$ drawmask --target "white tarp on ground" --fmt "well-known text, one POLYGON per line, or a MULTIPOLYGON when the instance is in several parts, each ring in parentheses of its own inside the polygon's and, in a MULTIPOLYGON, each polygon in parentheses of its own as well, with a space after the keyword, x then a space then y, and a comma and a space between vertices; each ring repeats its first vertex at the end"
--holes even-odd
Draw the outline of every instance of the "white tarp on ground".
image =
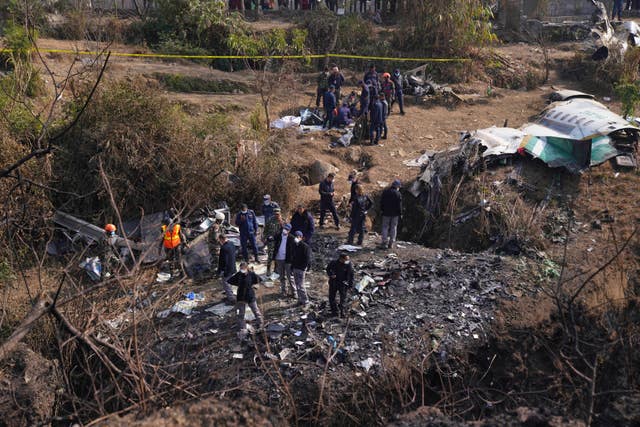
POLYGON ((277 129, 283 129, 293 127, 299 127, 301 123, 301 117, 293 116, 284 116, 271 122, 270 127, 277 129))

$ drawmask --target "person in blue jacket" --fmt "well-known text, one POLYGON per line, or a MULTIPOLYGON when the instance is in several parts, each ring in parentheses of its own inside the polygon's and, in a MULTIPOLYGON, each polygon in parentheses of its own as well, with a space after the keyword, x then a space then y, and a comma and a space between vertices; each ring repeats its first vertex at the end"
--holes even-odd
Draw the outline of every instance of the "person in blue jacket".
POLYGON ((325 111, 325 120, 322 127, 329 129, 333 127, 334 113, 336 107, 335 88, 332 84, 328 90, 323 96, 323 104, 325 111))
POLYGON ((256 215, 253 210, 249 210, 247 204, 242 204, 241 211, 236 216, 235 221, 235 225, 239 228, 242 253, 244 261, 248 261, 248 250, 247 243, 251 243, 251 248, 254 254, 256 263, 259 263, 256 236, 258 225, 256 215))
POLYGON ((338 110, 338 114, 334 122, 336 127, 345 127, 352 123, 353 121, 351 117, 351 111, 349 107, 345 101, 342 105, 338 110))
POLYGON ((372 106, 370 114, 370 127, 369 132, 370 140, 373 145, 378 145, 381 135, 383 123, 383 108, 382 104, 379 99, 376 99, 372 106), (375 138, 373 137, 375 132, 375 138))

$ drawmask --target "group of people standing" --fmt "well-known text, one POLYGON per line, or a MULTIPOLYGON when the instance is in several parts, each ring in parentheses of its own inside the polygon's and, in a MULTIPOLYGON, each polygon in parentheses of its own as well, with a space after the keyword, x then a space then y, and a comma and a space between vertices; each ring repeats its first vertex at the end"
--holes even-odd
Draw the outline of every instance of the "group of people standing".
MULTIPOLYGON (((311 244, 315 230, 314 216, 300 203, 288 222, 283 217, 281 208, 265 194, 261 213, 265 216, 265 224, 261 238, 267 254, 267 275, 271 275, 272 267, 279 277, 281 298, 296 298, 298 305, 306 307, 310 301, 304 285, 306 274, 311 268, 312 258, 311 244)), ((263 324, 263 317, 257 304, 253 286, 259 283, 260 279, 248 265, 248 247, 252 248, 255 261, 259 263, 256 232, 258 228, 255 212, 243 204, 234 221, 240 230, 241 251, 243 259, 237 271, 236 266, 237 249, 223 232, 217 234, 219 252, 217 272, 222 284, 228 304, 236 304, 238 311, 238 326, 241 334, 246 334, 244 315, 247 304, 253 312, 260 329, 263 324), (231 285, 239 287, 235 296, 231 285)), ((329 280, 329 304, 333 316, 343 316, 346 305, 347 288, 353 286, 354 272, 347 253, 341 253, 338 258, 327 265, 326 270, 329 280)), ((365 193, 359 181, 360 173, 354 170, 347 176, 351 189, 349 202, 351 227, 348 234, 347 243, 352 245, 356 236, 358 245, 362 245, 366 231, 366 217, 373 204, 371 197, 365 193)), ((396 179, 382 194, 380 205, 382 216, 382 248, 392 248, 396 240, 398 223, 402 213, 402 197, 400 193, 401 182, 396 179)), ((336 229, 340 230, 340 221, 335 202, 335 174, 330 172, 318 187, 320 198, 320 228, 324 228, 327 212, 332 216, 336 229)))
POLYGON ((403 79, 399 69, 394 69, 392 74, 386 72, 378 74, 375 64, 371 64, 362 79, 357 82, 360 89, 358 105, 350 105, 349 99, 342 99, 341 91, 346 79, 335 65, 329 70, 327 66, 319 75, 317 79, 316 102, 316 108, 319 108, 321 99, 325 114, 323 128, 342 127, 347 126, 356 118, 364 118, 368 124, 369 139, 373 145, 379 144, 380 139, 387 139, 388 133, 387 118, 392 111, 394 103, 398 102, 400 114, 404 116, 403 79))

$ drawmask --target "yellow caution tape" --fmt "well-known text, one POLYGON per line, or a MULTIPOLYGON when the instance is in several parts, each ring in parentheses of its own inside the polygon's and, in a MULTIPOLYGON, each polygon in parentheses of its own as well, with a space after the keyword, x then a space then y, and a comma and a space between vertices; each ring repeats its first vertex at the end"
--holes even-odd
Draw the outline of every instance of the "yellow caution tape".
MULTIPOLYGON (((111 52, 111 57, 128 57, 170 59, 316 59, 329 57, 334 58, 354 59, 377 60, 391 61, 428 62, 463 62, 472 61, 468 58, 414 58, 392 57, 367 56, 344 54, 329 54, 321 55, 317 54, 305 55, 191 55, 171 54, 149 53, 139 53, 111 52)), ((66 49, 39 49, 40 52, 79 55, 87 55, 96 56, 107 52, 85 51, 66 49)), ((12 49, 0 49, 0 52, 12 52, 12 49)))

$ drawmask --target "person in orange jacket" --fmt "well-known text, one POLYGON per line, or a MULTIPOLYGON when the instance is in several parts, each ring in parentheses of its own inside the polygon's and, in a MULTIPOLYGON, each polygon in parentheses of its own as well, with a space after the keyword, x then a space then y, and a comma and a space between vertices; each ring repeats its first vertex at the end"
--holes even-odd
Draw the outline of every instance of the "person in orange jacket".
POLYGON ((167 259, 173 262, 179 261, 183 250, 183 245, 186 246, 186 239, 182 231, 181 226, 178 221, 165 218, 163 221, 161 229, 162 231, 162 236, 161 249, 164 249, 167 259))

